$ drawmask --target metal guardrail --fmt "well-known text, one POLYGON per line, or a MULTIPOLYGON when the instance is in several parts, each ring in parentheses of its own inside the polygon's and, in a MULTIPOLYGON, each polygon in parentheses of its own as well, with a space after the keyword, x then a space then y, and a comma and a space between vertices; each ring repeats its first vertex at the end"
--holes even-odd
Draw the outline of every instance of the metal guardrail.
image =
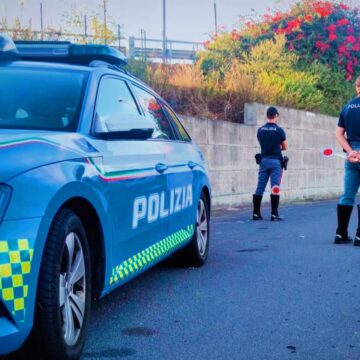
MULTIPOLYGON (((158 60, 163 58, 163 50, 162 46, 157 45, 162 45, 163 41, 162 40, 143 37, 142 38, 130 37, 129 40, 129 51, 128 56, 131 58, 138 58, 153 59, 158 60), (148 46, 150 42, 152 46, 148 46), (136 46, 139 44, 140 42, 140 46, 136 46)), ((170 62, 178 60, 192 61, 196 61, 197 52, 203 49, 204 45, 199 42, 182 41, 174 40, 166 40, 166 59, 170 62)))
MULTIPOLYGON (((163 57, 163 50, 160 48, 136 48, 133 50, 133 54, 135 58, 160 59, 163 57)), ((166 53, 166 57, 170 60, 184 60, 195 61, 197 52, 195 51, 185 50, 167 49, 166 53)))

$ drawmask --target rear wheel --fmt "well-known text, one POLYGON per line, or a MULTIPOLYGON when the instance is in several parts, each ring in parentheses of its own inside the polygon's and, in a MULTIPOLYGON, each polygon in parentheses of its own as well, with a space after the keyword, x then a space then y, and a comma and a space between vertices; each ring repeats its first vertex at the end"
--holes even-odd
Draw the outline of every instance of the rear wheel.
POLYGON ((56 216, 50 230, 44 252, 39 278, 37 300, 37 321, 35 331, 35 338, 41 352, 46 353, 45 357, 51 359, 58 359, 71 360, 80 358, 84 345, 89 316, 91 300, 91 272, 90 253, 85 230, 81 221, 75 213, 64 208, 56 216))
POLYGON ((209 204, 203 192, 198 202, 195 223, 195 231, 191 241, 186 247, 175 254, 178 261, 187 266, 192 266, 199 267, 203 265, 206 261, 208 256, 209 248, 210 233, 210 229, 209 225, 210 217, 209 204))

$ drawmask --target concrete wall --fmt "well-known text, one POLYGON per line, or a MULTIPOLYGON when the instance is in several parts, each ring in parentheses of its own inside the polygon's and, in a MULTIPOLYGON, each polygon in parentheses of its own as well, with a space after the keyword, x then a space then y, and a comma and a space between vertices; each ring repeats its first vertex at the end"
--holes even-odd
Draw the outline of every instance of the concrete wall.
MULTIPOLYGON (((254 159, 255 154, 260 151, 256 136, 257 128, 265 122, 265 113, 267 106, 262 104, 250 103, 245 106, 245 124, 240 124, 187 117, 182 118, 184 124, 194 140, 201 146, 207 159, 211 180, 213 196, 213 203, 215 207, 229 207, 242 205, 250 203, 257 183, 257 166, 254 159)), ((336 118, 318 114, 278 107, 281 116, 279 125, 285 129, 289 144, 289 150, 287 154, 290 159, 288 171, 284 173, 282 185, 282 199, 286 201, 294 201, 310 199, 321 199, 332 198, 340 195, 342 191, 344 159, 334 157, 329 159, 322 157, 321 150, 326 147, 336 148, 340 153, 340 149, 337 145, 334 134, 337 123, 336 118)), ((268 200, 269 196, 265 196, 264 201, 268 200)), ((267 194, 270 194, 270 187, 267 194)))

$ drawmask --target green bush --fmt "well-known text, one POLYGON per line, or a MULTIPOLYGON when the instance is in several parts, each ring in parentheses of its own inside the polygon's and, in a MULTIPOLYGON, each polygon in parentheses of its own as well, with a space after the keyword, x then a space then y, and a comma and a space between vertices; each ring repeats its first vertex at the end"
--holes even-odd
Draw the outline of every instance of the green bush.
POLYGON ((205 50, 198 54, 198 60, 195 66, 187 65, 150 65, 142 61, 129 63, 130 70, 151 85, 181 113, 231 121, 243 121, 244 103, 253 101, 296 108, 337 116, 344 104, 355 95, 353 81, 360 69, 360 26, 358 12, 338 1, 303 0, 296 3, 288 12, 267 14, 260 20, 245 24, 241 30, 234 30, 230 33, 223 33, 206 44, 205 50))
POLYGON ((317 109, 319 112, 335 116, 338 116, 340 111, 344 105, 346 103, 355 96, 354 85, 350 82, 344 81, 345 71, 337 71, 331 70, 325 65, 315 61, 307 70, 311 73, 316 75, 318 79, 316 87, 324 96, 324 100, 317 109))
POLYGON ((318 75, 297 68, 297 56, 286 51, 284 36, 278 36, 273 40, 267 40, 252 48, 249 53, 244 56, 242 61, 234 60, 232 67, 225 77, 225 84, 228 90, 234 94, 243 92, 245 101, 255 101, 280 105, 302 109, 312 110, 316 110, 320 107, 324 100, 323 94, 317 87, 318 79, 318 75))
POLYGON ((223 64, 221 70, 214 70, 204 74, 199 64, 194 66, 188 65, 165 66, 161 65, 151 65, 141 61, 131 62, 128 67, 132 72, 155 88, 175 109, 181 113, 233 121, 242 121, 245 102, 255 101, 311 110, 318 110, 324 101, 324 95, 318 87, 319 77, 315 71, 311 73, 297 67, 298 57, 286 50, 286 41, 284 35, 279 35, 273 40, 267 40, 252 48, 249 53, 242 53, 241 60, 233 59, 231 63, 223 64))

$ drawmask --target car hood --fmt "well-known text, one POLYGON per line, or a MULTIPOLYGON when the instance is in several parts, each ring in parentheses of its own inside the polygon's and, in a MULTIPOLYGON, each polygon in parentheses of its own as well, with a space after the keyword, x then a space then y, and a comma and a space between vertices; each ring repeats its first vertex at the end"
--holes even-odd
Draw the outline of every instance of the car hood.
POLYGON ((5 182, 17 175, 35 168, 57 162, 81 158, 86 158, 93 155, 97 156, 97 151, 87 140, 85 136, 75 133, 28 131, 27 132, 16 130, 0 130, 0 182, 5 182))

